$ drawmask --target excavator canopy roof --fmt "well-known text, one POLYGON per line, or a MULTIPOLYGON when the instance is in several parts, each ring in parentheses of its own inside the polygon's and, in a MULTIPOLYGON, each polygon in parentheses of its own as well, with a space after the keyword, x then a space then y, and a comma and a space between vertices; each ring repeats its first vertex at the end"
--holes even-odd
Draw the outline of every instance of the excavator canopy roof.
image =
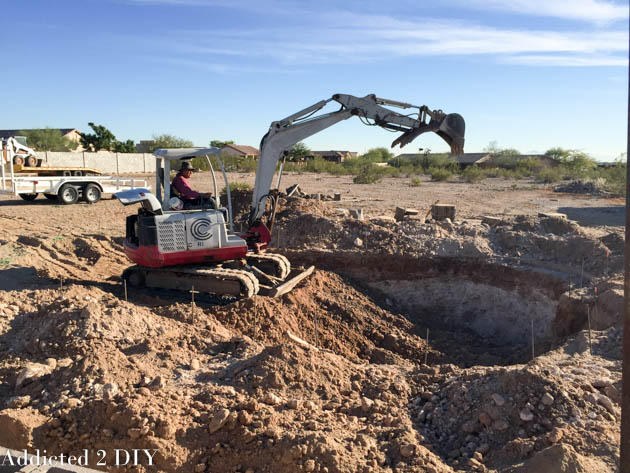
POLYGON ((157 159, 180 160, 184 160, 193 158, 197 156, 211 155, 220 153, 220 148, 214 147, 208 148, 179 148, 159 149, 155 150, 153 154, 157 159))

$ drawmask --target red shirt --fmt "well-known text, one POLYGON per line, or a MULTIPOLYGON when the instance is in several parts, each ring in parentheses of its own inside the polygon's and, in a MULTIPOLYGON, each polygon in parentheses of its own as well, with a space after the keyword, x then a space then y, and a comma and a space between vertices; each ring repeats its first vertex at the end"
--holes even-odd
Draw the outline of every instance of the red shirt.
POLYGON ((198 191, 193 190, 188 181, 182 174, 178 173, 174 179, 173 178, 172 184, 180 193, 181 199, 186 200, 190 200, 198 198, 202 195, 198 191))

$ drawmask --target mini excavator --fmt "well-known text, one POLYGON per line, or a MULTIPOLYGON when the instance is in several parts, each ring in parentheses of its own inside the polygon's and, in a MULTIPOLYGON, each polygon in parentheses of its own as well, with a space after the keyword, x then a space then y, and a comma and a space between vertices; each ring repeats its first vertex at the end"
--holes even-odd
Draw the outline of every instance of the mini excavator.
POLYGON ((145 189, 134 189, 114 194, 123 205, 140 204, 139 213, 127 217, 124 249, 127 257, 137 265, 126 269, 122 276, 131 285, 190 291, 192 287, 200 292, 246 298, 257 294, 280 295, 284 292, 277 287, 290 288, 306 276, 304 272, 291 271, 291 265, 284 256, 266 251, 270 242, 277 202, 277 192, 270 190, 278 162, 292 145, 355 115, 367 124, 402 133, 391 145, 404 146, 423 133, 435 132, 449 144, 453 155, 463 153, 465 122, 461 115, 428 108, 369 95, 362 98, 344 94, 335 94, 329 99, 323 100, 272 124, 261 141, 251 208, 248 218, 248 229, 243 232, 234 232, 229 183, 217 148, 158 149, 154 153, 156 160, 156 196, 145 189), (169 180, 171 162, 188 160, 205 155, 212 176, 215 199, 203 200, 197 209, 181 209, 181 201, 173 197, 169 180), (227 208, 222 206, 217 191, 216 177, 210 158, 213 154, 219 164, 226 182, 227 208), (315 115, 330 102, 338 102, 340 109, 327 113, 315 115), (401 114, 387 107, 418 110, 409 114, 401 114))

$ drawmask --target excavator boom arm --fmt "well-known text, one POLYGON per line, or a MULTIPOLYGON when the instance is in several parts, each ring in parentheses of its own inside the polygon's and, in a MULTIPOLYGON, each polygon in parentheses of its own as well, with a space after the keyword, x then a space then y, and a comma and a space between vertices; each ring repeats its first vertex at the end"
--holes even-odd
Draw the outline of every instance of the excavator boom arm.
POLYGON ((255 184, 249 222, 250 227, 260 220, 265 210, 266 199, 270 189, 277 162, 285 151, 297 143, 329 127, 354 115, 366 120, 369 124, 396 131, 401 131, 402 135, 393 142, 392 146, 398 145, 403 146, 409 143, 422 133, 435 132, 450 144, 452 154, 461 154, 463 150, 465 125, 463 118, 457 114, 446 114, 440 110, 431 110, 425 106, 416 106, 406 103, 379 98, 372 94, 362 98, 344 94, 334 94, 331 99, 320 101, 282 120, 272 123, 268 132, 261 141, 255 184), (338 102, 342 107, 337 111, 313 117, 311 116, 332 101, 338 102), (404 108, 418 108, 417 118, 391 110, 381 105, 386 105, 404 108))

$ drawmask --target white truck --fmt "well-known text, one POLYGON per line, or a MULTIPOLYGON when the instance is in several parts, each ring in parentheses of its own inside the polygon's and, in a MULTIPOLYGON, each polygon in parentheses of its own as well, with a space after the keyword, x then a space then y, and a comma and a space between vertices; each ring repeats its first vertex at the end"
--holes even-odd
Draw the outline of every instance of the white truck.
POLYGON ((76 203, 81 199, 90 204, 98 202, 104 194, 111 194, 126 190, 137 188, 143 188, 148 189, 146 180, 137 178, 100 175, 100 171, 84 168, 61 168, 29 166, 23 168, 22 164, 34 164, 28 160, 35 157, 35 151, 11 137, 0 142, 1 157, 0 174, 0 195, 15 195, 27 201, 35 200, 41 192, 49 200, 57 200, 61 203, 67 205, 76 203))

